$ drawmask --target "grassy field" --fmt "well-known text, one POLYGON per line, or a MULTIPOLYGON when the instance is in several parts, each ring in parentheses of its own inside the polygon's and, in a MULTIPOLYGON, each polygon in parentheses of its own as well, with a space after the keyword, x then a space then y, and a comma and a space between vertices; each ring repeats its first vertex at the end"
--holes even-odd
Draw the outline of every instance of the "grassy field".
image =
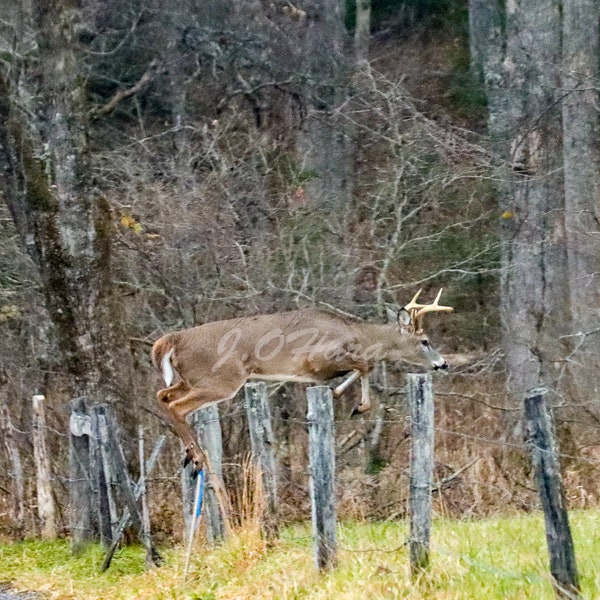
MULTIPOLYGON (((0 581, 11 581, 16 589, 41 590, 47 598, 70 599, 176 599, 199 600, 222 599, 360 599, 421 598, 446 600, 553 599, 554 595, 549 579, 547 553, 541 514, 471 521, 436 520, 433 525, 431 567, 427 574, 416 580, 411 580, 406 545, 407 528, 405 523, 342 523, 338 529, 339 567, 321 576, 315 571, 309 526, 286 527, 276 545, 267 550, 256 532, 244 531, 232 536, 226 544, 214 549, 198 548, 194 554, 187 583, 182 582, 184 552, 182 548, 164 549, 165 566, 148 572, 144 570, 144 552, 138 547, 127 547, 118 552, 109 571, 103 574, 97 572, 103 556, 100 548, 94 547, 77 559, 70 557, 68 540, 49 543, 34 541, 0 545, 0 581)), ((583 594, 588 599, 600 598, 600 511, 574 512, 571 517, 583 594)))

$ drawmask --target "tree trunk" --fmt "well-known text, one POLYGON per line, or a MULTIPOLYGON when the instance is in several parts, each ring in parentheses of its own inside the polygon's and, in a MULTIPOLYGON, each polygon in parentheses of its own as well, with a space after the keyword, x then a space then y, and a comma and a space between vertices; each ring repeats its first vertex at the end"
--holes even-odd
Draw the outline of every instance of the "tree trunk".
POLYGON ((371 14, 371 0, 355 0, 356 16, 354 38, 355 60, 359 68, 364 61, 368 61, 368 55, 370 40, 371 14))
POLYGON ((349 73, 347 57, 349 53, 349 39, 344 26, 344 4, 339 0, 319 0, 306 9, 307 14, 304 37, 305 73, 307 84, 305 89, 306 103, 306 114, 299 137, 298 146, 307 180, 304 191, 308 199, 319 207, 327 209, 345 208, 351 197, 351 167, 352 145, 347 122, 340 113, 341 106, 346 97, 347 80, 349 73))
POLYGON ((67 386, 72 395, 88 395, 93 402, 110 400, 117 396, 116 364, 128 364, 116 354, 115 311, 111 278, 111 216, 108 203, 94 188, 88 153, 88 108, 85 96, 84 57, 77 55, 76 18, 80 13, 59 0, 35 0, 33 4, 33 24, 39 49, 39 62, 31 61, 34 66, 22 69, 19 75, 19 84, 6 78, 0 82, 0 161, 4 164, 0 184, 23 243, 39 270, 58 346, 60 362, 58 369, 68 377, 67 386))
POLYGON ((501 0, 469 0, 469 41, 471 68, 471 72, 475 80, 487 83, 488 88, 493 86, 494 80, 498 78, 498 70, 501 65, 503 50, 503 41, 504 33, 502 29, 503 19, 503 10, 501 0))
POLYGON ((18 535, 21 536, 25 530, 25 491, 23 466, 19 449, 16 439, 15 432, 7 405, 3 400, 0 404, 0 431, 9 461, 10 467, 9 476, 12 481, 10 516, 16 526, 18 535))
POLYGON ((572 325, 570 341, 572 353, 569 364, 571 371, 571 388, 576 404, 589 404, 598 397, 599 385, 597 374, 600 368, 600 282, 598 241, 600 234, 600 130, 598 118, 599 95, 597 81, 599 66, 599 28, 600 8, 596 0, 563 0, 563 82, 561 87, 564 93, 562 108, 564 145, 563 149, 565 190, 565 227, 567 240, 568 276, 572 325))
MULTIPOLYGON (((556 388, 560 374, 556 367, 564 356, 561 337, 565 332, 566 279, 566 255, 564 223, 559 69, 560 49, 560 3, 556 0, 548 0, 532 3, 521 0, 506 4, 505 41, 500 39, 493 49, 479 55, 484 57, 483 71, 489 102, 489 129, 503 163, 499 189, 500 212, 502 216, 502 265, 501 310, 508 376, 515 402, 528 390, 542 383, 551 388, 556 388)), ((495 12, 489 19, 491 40, 496 41, 498 28, 502 21, 495 12)))

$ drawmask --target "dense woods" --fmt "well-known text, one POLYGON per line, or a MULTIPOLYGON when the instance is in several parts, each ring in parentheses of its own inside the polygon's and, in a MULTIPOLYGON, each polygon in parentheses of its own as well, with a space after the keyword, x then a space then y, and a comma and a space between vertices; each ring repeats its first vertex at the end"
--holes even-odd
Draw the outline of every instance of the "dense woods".
MULTIPOLYGON (((455 367, 435 380, 437 419, 436 477, 440 482, 436 508, 448 514, 483 514, 504 508, 528 509, 535 505, 522 447, 521 412, 524 393, 543 384, 554 406, 572 501, 579 507, 598 502, 600 321, 600 148, 598 144, 599 4, 592 0, 483 1, 415 0, 273 0, 133 0, 0 0, 0 430, 0 531, 9 535, 38 533, 31 433, 32 395, 45 394, 54 491, 64 529, 67 517, 69 400, 76 397, 113 404, 129 440, 141 424, 154 439, 167 430, 154 400, 158 381, 149 361, 150 344, 166 331, 220 319, 316 305, 330 307, 371 320, 385 320, 385 304, 405 304, 420 287, 429 298, 441 287, 455 314, 428 323, 429 336, 455 367), (24 484, 14 469, 21 464, 24 484)), ((403 515, 406 503, 407 427, 403 385, 407 365, 383 365, 371 379, 377 405, 365 416, 348 418, 359 388, 336 404, 339 513, 372 517, 403 515)), ((302 384, 269 385, 284 518, 307 515, 306 405, 302 384)), ((172 434, 149 486, 154 525, 170 536, 180 536, 180 442, 172 434)), ((223 473, 235 505, 250 444, 240 398, 220 405, 225 451, 223 473)), ((136 470, 137 450, 131 440, 131 469, 136 470)))

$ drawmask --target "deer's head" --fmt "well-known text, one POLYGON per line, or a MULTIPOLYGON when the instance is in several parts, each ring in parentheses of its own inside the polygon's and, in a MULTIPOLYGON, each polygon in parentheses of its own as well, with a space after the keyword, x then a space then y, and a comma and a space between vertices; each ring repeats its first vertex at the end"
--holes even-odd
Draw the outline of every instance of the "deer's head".
POLYGON ((431 344, 428 337, 423 328, 423 321, 425 314, 432 312, 453 312, 453 307, 438 305, 443 290, 441 288, 432 304, 420 304, 416 302, 422 290, 419 290, 408 304, 398 310, 388 309, 388 320, 396 322, 399 329, 399 333, 403 342, 405 359, 409 361, 428 365, 436 369, 447 369, 448 365, 444 358, 431 344), (406 352, 407 348, 411 348, 412 352, 406 352))

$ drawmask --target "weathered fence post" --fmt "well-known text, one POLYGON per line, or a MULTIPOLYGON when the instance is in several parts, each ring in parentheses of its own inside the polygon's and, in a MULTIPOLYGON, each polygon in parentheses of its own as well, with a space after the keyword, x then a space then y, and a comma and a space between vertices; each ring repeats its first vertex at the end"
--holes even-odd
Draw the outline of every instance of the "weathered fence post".
MULTIPOLYGON (((110 464, 110 478, 114 477, 115 485, 119 487, 120 496, 128 511, 130 520, 139 533, 140 538, 146 549, 146 564, 152 562, 158 566, 162 563, 162 558, 153 545, 150 536, 146 536, 144 532, 142 515, 137 503, 136 492, 132 483, 123 451, 119 438, 119 429, 114 409, 109 405, 99 405, 96 409, 102 409, 101 413, 104 417, 104 421, 106 425, 106 453, 107 461, 105 465, 110 464)), ((115 531, 119 523, 115 519, 115 531)))
POLYGON ((78 553, 85 549, 85 544, 99 532, 107 551, 102 570, 108 568, 120 537, 130 520, 138 531, 147 552, 147 564, 161 565, 161 557, 152 544, 148 529, 144 527, 143 518, 136 502, 143 491, 144 475, 151 471, 164 442, 164 436, 159 439, 138 484, 133 487, 119 438, 119 428, 113 407, 105 403, 88 408, 86 398, 82 397, 71 400, 70 437, 70 527, 73 553, 78 553), (125 504, 120 521, 117 514, 117 499, 125 504))
MULTIPOLYGON (((146 549, 146 569, 153 568, 152 551, 148 552, 149 547, 151 550, 151 526, 148 502, 146 480, 145 449, 144 430, 141 423, 138 428, 138 449, 140 473, 139 480, 139 495, 141 503, 141 507, 142 525, 141 529, 143 538, 143 543, 146 549)), ((137 497, 137 490, 138 485, 134 490, 134 497, 137 497)))
POLYGON ((579 583, 572 536, 569 523, 557 449, 551 410, 547 407, 544 396, 545 390, 537 389, 532 391, 525 400, 526 440, 531 449, 533 466, 545 520, 546 536, 550 559, 550 568, 558 598, 579 598, 579 583))
POLYGON ((52 491, 52 480, 50 462, 47 445, 44 406, 45 396, 35 394, 32 398, 32 430, 34 457, 36 468, 37 507, 40 526, 41 538, 49 540, 56 539, 57 535, 56 514, 54 498, 52 491))
POLYGON ((9 459, 11 472, 11 476, 13 483, 11 510, 11 517, 15 524, 19 529, 19 533, 23 534, 25 512, 24 508, 25 490, 23 468, 20 454, 15 436, 11 417, 7 406, 3 401, 0 405, 0 430, 9 459))
POLYGON ((225 528, 223 515, 216 490, 216 485, 221 485, 222 479, 222 432, 219 417, 219 411, 217 405, 212 405, 195 413, 195 427, 202 445, 210 458, 211 471, 206 474, 204 495, 203 499, 206 528, 206 535, 209 543, 217 543, 225 538, 225 528))
POLYGON ((434 455, 434 410, 431 374, 407 374, 410 411, 411 450, 410 465, 410 507, 411 515, 409 544, 411 572, 415 575, 428 568, 429 563, 430 534, 431 522, 431 494, 433 479, 434 455))
POLYGON ((70 505, 69 528, 71 536, 71 546, 73 554, 77 555, 83 551, 86 545, 93 537, 96 530, 94 518, 95 512, 92 505, 92 478, 90 455, 91 421, 85 397, 79 397, 71 400, 69 461, 70 469, 70 505))
POLYGON ((333 397, 331 389, 325 386, 307 387, 308 412, 307 416, 309 439, 309 464, 313 530, 316 564, 319 570, 335 567, 337 560, 336 523, 335 498, 334 492, 335 482, 335 459, 333 397))
POLYGON ((245 384, 245 400, 253 459, 260 473, 263 490, 266 500, 266 504, 262 520, 263 533, 267 539, 275 539, 278 535, 278 506, 276 464, 274 450, 274 438, 272 429, 267 390, 264 382, 257 381, 245 384))
POLYGON ((112 458, 112 452, 110 446, 108 416, 107 412, 108 408, 104 403, 90 407, 90 423, 91 427, 90 442, 90 466, 92 479, 93 505, 97 515, 97 520, 101 542, 107 551, 113 543, 113 530, 118 520, 116 504, 114 494, 117 482, 117 476, 112 458))
MULTIPOLYGON (((151 473, 155 465, 166 439, 164 435, 159 437, 156 443, 149 459, 143 463, 144 466, 140 465, 140 477, 134 489, 134 496, 136 500, 146 493, 146 484, 147 478, 151 473)), ((121 537, 131 520, 131 515, 128 508, 126 507, 114 532, 114 537, 112 545, 106 554, 101 569, 103 571, 108 570, 121 537)), ((150 534, 149 523, 144 521, 144 536, 149 538, 150 534)), ((149 558, 152 558, 152 564, 157 564, 152 556, 149 557, 147 550, 146 559, 146 564, 147 568, 151 566, 149 558)), ((148 540, 144 538, 144 544, 148 549, 148 540)), ((140 455, 142 453, 140 448, 140 455)))
MULTIPOLYGON (((218 407, 214 405, 196 411, 191 417, 191 424, 197 434, 197 438, 210 464, 204 466, 205 482, 201 512, 202 518, 206 524, 206 535, 209 542, 215 543, 225 538, 226 530, 227 507, 222 504, 227 500, 224 496, 222 480, 222 434, 219 416, 218 407)), ((191 463, 187 468, 182 470, 181 476, 182 486, 185 536, 188 543, 187 535, 194 535, 190 528, 194 519, 194 512, 197 474, 191 463)))

